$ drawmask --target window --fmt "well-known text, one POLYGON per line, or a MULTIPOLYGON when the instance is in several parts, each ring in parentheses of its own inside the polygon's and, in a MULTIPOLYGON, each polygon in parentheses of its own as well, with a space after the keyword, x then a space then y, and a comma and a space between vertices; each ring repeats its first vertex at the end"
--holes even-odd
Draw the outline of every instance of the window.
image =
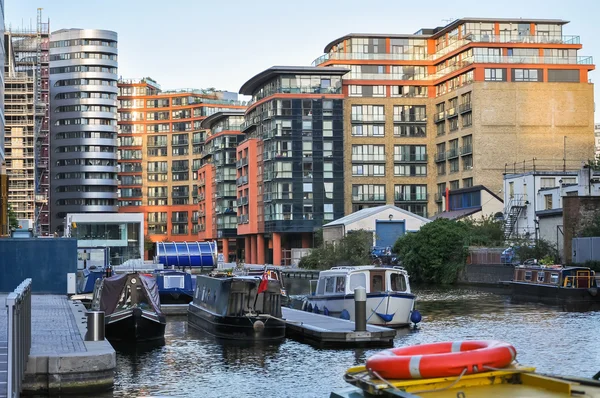
POLYGON ((484 74, 486 82, 487 81, 506 81, 506 69, 502 69, 498 68, 494 69, 490 68, 486 68, 484 74))
POLYGON ((452 132, 458 130, 458 118, 456 117, 449 119, 449 131, 452 132))
POLYGON ((390 276, 390 285, 391 291, 395 291, 402 292, 406 291, 406 282, 404 276, 401 274, 396 273, 392 273, 390 276))
POLYGON ((459 181, 457 180, 452 180, 454 181, 450 181, 450 190, 454 190, 459 189, 459 181))
POLYGON ((538 271, 537 274, 537 282, 542 283, 544 282, 545 278, 545 272, 541 271, 538 271))
POLYGON ((559 274, 555 273, 551 273, 550 280, 551 283, 554 284, 558 284, 559 280, 559 274))
POLYGON ((556 186, 555 183, 555 178, 553 177, 542 177, 540 183, 541 181, 541 188, 551 188, 556 186))
POLYGON ((385 145, 352 145, 352 162, 358 161, 377 162, 385 162, 385 145))
POLYGON ((462 126, 464 127, 468 127, 472 125, 472 113, 470 112, 466 113, 462 116, 462 126))
POLYGON ((336 276, 336 281, 335 292, 338 293, 345 293, 345 276, 338 276, 337 278, 336 276))
POLYGON ((399 137, 426 137, 426 126, 424 125, 399 124, 394 124, 394 136, 399 137))
POLYGON ((516 82, 538 82, 542 81, 542 70, 534 69, 512 69, 513 74, 512 79, 516 82))
POLYGON ((325 281, 325 293, 334 293, 335 281, 335 277, 327 277, 325 281))
POLYGON ((472 170, 473 168, 473 156, 471 155, 467 155, 462 158, 463 164, 463 170, 472 170))
POLYGON ((366 184, 364 185, 352 185, 352 200, 355 202, 385 202, 385 185, 370 185, 366 184))
POLYGON ((549 195, 544 195, 545 210, 548 210, 553 209, 553 199, 552 194, 547 194, 549 195))
POLYGON ((427 166, 423 165, 394 165, 394 176, 427 176, 427 166))
POLYGON ((558 70, 548 69, 548 82, 580 82, 580 75, 579 70, 558 70))
POLYGON ((384 291, 384 284, 383 275, 375 274, 376 275, 372 275, 371 282, 371 293, 375 293, 384 291))
POLYGON ((351 115, 352 121, 370 121, 385 122, 385 113, 383 105, 352 105, 351 115))
POLYGON ((436 124, 437 135, 440 136, 445 134, 445 122, 441 122, 441 123, 436 124))
POLYGON ((385 176, 385 165, 381 164, 380 165, 374 164, 362 164, 358 165, 352 165, 352 176, 385 176))
POLYGON ((352 136, 371 136, 382 137, 385 135, 384 130, 385 125, 374 125, 370 124, 366 125, 362 125, 352 125, 352 136))
POLYGON ((350 275, 350 290, 353 291, 358 287, 362 287, 366 288, 366 275, 363 273, 354 273, 350 275))
POLYGON ((463 179, 463 188, 473 187, 473 178, 471 177, 472 178, 467 178, 463 179))

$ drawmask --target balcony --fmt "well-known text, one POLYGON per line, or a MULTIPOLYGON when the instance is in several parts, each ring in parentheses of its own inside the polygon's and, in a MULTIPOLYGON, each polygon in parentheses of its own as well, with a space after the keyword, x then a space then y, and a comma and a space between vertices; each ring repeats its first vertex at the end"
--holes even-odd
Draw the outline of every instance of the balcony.
POLYGON ((393 119, 394 123, 425 123, 427 122, 427 118, 424 114, 423 116, 417 115, 410 115, 394 114, 393 119))
POLYGON ((354 163, 362 163, 366 162, 371 163, 385 163, 386 161, 386 156, 384 155, 358 155, 354 154, 356 155, 352 155, 351 161, 354 163))
POLYGON ((189 140, 187 139, 178 139, 180 140, 173 139, 172 142, 172 146, 185 146, 189 145, 189 140))
POLYGON ((237 196, 237 190, 218 190, 216 193, 216 197, 219 198, 229 197, 236 198, 237 196))
POLYGON ((385 202, 385 194, 353 194, 352 197, 352 201, 355 202, 385 202))
POLYGON ((446 111, 446 117, 449 118, 455 117, 458 116, 457 108, 455 107, 451 108, 446 111))
MULTIPOLYGON (((150 148, 167 148, 168 145, 166 141, 157 142, 153 142, 149 141, 147 147, 150 148)), ((140 144, 139 146, 141 146, 140 144)))
POLYGON ((189 166, 172 166, 172 172, 185 172, 189 171, 189 166))
POLYGON ((199 179, 198 182, 198 187, 202 187, 205 186, 205 179, 199 179))
POLYGON ((454 148, 450 148, 447 152, 447 159, 450 159, 458 157, 459 154, 458 147, 454 148))
POLYGON ((188 218, 186 215, 185 217, 173 215, 171 221, 173 223, 183 224, 187 224, 188 222, 188 218))
POLYGON ((593 65, 593 57, 589 56, 560 57, 544 56, 507 56, 485 55, 474 55, 472 59, 472 63, 506 64, 563 64, 586 65, 593 65))
POLYGON ((461 155, 467 155, 472 154, 472 146, 473 145, 469 144, 461 147, 460 152, 461 155))
POLYGON ((435 155, 435 162, 442 162, 446 160, 446 153, 444 152, 440 152, 435 155))
POLYGON ((155 199, 164 199, 168 198, 168 195, 166 191, 164 192, 160 192, 150 193, 148 194, 148 198, 155 199))
MULTIPOLYGON (((430 80, 428 75, 424 74, 420 75, 409 74, 391 73, 393 74, 385 73, 371 73, 351 72, 344 75, 343 78, 345 80, 384 80, 407 81, 415 81, 430 80)), ((386 97, 383 94, 382 97, 386 97)))
POLYGON ((240 131, 243 132, 250 128, 259 124, 260 120, 258 117, 255 117, 250 120, 248 120, 242 123, 240 127, 240 131))
POLYGON ((434 199, 436 203, 438 203, 442 202, 445 195, 444 193, 435 193, 434 199))
POLYGON ((189 191, 185 191, 181 192, 177 191, 173 191, 172 193, 172 197, 175 198, 189 198, 189 191))
POLYGON ((368 53, 327 53, 319 57, 312 62, 312 66, 318 66, 330 60, 407 60, 411 61, 416 60, 426 60, 430 58, 430 56, 425 54, 416 54, 394 53, 390 54, 368 53))
POLYGON ((239 177, 236 181, 236 185, 239 186, 244 185, 248 183, 248 175, 246 175, 239 177))
POLYGON ((427 202, 428 198, 428 194, 418 193, 396 193, 394 197, 395 202, 427 202))
POLYGON ((238 200, 238 204, 241 206, 248 205, 249 201, 248 196, 240 196, 238 200))
POLYGON ((352 114, 351 117, 352 122, 378 122, 385 123, 385 115, 375 114, 352 114))
POLYGON ((249 222, 249 218, 247 214, 243 214, 243 215, 238 216, 238 225, 241 224, 248 224, 249 222))
POLYGON ((158 219, 154 218, 149 218, 148 220, 148 224, 161 225, 166 225, 167 223, 167 219, 165 218, 158 219))
POLYGON ((437 112, 434 116, 434 122, 436 123, 445 120, 445 112, 443 111, 439 112, 437 112))
POLYGON ((198 193, 198 199, 199 201, 203 201, 205 198, 205 194, 203 191, 202 193, 198 193))
POLYGON ((237 169, 242 168, 242 167, 247 165, 248 164, 248 160, 247 156, 236 161, 236 167, 237 169))
POLYGON ((427 163, 427 154, 395 154, 394 157, 394 162, 400 163, 404 162, 419 163, 427 163))
POLYGON ((462 114, 472 110, 472 104, 471 102, 467 102, 459 105, 459 113, 462 114))
POLYGON ((537 44, 535 43, 544 44, 580 44, 580 37, 571 35, 567 36, 557 36, 535 35, 522 35, 517 37, 506 35, 482 35, 468 34, 463 40, 472 42, 493 43, 530 43, 537 44))

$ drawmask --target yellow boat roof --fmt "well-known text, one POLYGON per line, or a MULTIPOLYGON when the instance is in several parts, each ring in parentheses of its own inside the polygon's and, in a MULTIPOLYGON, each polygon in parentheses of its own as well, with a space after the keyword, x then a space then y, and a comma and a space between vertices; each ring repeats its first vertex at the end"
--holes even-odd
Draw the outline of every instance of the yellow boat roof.
POLYGON ((539 397, 568 397, 573 396, 600 397, 600 382, 590 379, 569 379, 561 377, 543 375, 535 373, 535 368, 514 364, 506 368, 475 374, 465 375, 458 377, 402 380, 382 380, 369 373, 364 366, 360 366, 349 368, 344 377, 347 382, 358 387, 365 392, 375 395, 388 396, 437 398, 442 397, 463 397, 467 398, 488 397, 526 397, 530 398, 539 397))

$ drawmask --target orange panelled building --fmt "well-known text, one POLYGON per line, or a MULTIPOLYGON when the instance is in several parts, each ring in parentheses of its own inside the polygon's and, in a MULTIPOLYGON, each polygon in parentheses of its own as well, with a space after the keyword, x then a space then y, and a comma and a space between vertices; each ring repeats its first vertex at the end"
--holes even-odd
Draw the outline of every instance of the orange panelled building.
POLYGON ((198 171, 198 239, 202 241, 213 240, 217 241, 219 252, 224 254, 226 262, 235 261, 242 252, 237 240, 238 232, 238 198, 236 166, 236 149, 243 136, 240 131, 240 127, 244 120, 244 111, 225 111, 216 113, 203 120, 201 126, 210 131, 201 154, 201 165, 198 171))
POLYGON ((159 85, 150 78, 135 80, 120 80, 119 85, 118 155, 119 169, 119 212, 145 213, 145 235, 152 241, 197 241, 200 230, 198 200, 198 177, 208 133, 201 121, 220 111, 245 109, 244 103, 237 101, 237 94, 217 91, 197 90, 162 91, 159 85))

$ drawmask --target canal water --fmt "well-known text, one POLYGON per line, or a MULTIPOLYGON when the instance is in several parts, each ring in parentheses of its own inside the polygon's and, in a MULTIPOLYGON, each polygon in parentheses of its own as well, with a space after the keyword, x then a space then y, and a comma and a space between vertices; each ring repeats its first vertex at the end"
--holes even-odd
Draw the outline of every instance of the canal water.
MULTIPOLYGON (((98 397, 134 397, 148 396, 175 397, 328 397, 331 391, 348 386, 341 378, 348 367, 362 363, 379 349, 354 349, 332 350, 319 349, 288 339, 279 345, 245 345, 219 341, 201 332, 188 327, 185 317, 168 318, 164 345, 156 347, 118 348, 115 388, 111 394, 98 397)), ((512 343, 517 349, 519 363, 536 366, 539 372, 590 377, 600 370, 600 312, 569 312, 562 308, 532 303, 515 303, 500 291, 465 288, 414 289, 418 296, 418 307, 424 318, 419 328, 398 330, 394 345, 398 346, 451 340, 474 339, 500 339, 512 343)), ((308 280, 287 279, 288 291, 297 298, 308 292, 308 280)))

